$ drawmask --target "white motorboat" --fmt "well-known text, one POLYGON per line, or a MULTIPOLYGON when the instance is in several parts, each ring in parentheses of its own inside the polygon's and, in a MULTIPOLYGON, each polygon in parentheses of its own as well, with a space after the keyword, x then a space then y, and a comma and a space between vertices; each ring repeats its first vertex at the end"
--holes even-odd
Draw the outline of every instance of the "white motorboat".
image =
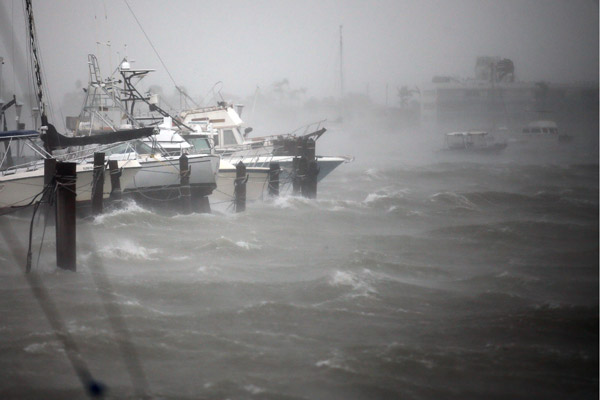
POLYGON ((504 141, 497 141, 485 131, 463 131, 459 132, 450 132, 445 135, 445 146, 444 150, 451 151, 469 153, 497 153, 503 150, 507 147, 507 143, 504 141))
MULTIPOLYGON (((152 200, 162 200, 179 196, 180 175, 179 155, 171 155, 163 154, 142 141, 126 142, 106 152, 107 159, 125 161, 135 160, 141 165, 141 169, 131 181, 123 187, 123 193, 133 195, 137 198, 152 200)), ((217 177, 220 159, 218 155, 204 154, 186 154, 188 161, 188 167, 190 171, 190 187, 193 194, 202 197, 210 195, 217 185, 217 177)))
MULTIPOLYGON (((52 158, 50 154, 46 152, 39 139, 40 135, 38 131, 9 131, 0 133, 0 142, 4 145, 0 146, 0 156, 2 160, 0 164, 0 208, 8 208, 25 206, 39 200, 39 196, 44 188, 44 158, 52 158)), ((81 156, 76 158, 71 154, 65 154, 60 158, 77 163, 76 168, 77 177, 76 184, 76 201, 81 202, 89 202, 91 198, 94 164, 89 159, 81 156)), ((140 163, 135 160, 123 160, 118 163, 121 174, 120 181, 122 186, 131 184, 136 174, 141 168, 140 163)), ((103 189, 103 197, 108 198, 112 191, 111 179, 105 179, 103 189)), ((106 169, 105 174, 109 176, 110 171, 106 169)))
POLYGON ((563 132, 559 132, 558 126, 556 122, 551 120, 537 120, 529 123, 524 127, 522 129, 523 136, 529 138, 550 138, 558 140, 560 142, 568 142, 573 139, 572 135, 567 134, 563 132))
MULTIPOLYGON (((119 128, 142 127, 144 122, 138 117, 133 116, 134 106, 139 103, 146 104, 154 111, 159 110, 161 115, 162 123, 155 128, 155 134, 138 141, 125 143, 106 152, 109 160, 137 160, 142 168, 130 184, 123 187, 124 194, 129 194, 140 200, 161 200, 179 198, 181 172, 179 166, 179 159, 182 154, 187 154, 190 174, 190 187, 193 195, 203 197, 211 194, 216 187, 216 179, 219 166, 219 156, 197 150, 179 135, 180 129, 174 125, 172 118, 156 105, 149 102, 149 97, 141 94, 134 86, 133 80, 140 80, 152 71, 151 69, 132 69, 130 63, 125 58, 117 68, 120 78, 116 77, 102 78, 96 57, 90 54, 88 58, 89 70, 89 80, 86 99, 80 115, 74 122, 73 130, 76 137, 93 137, 106 131, 119 131, 119 128)), ((147 118, 154 125, 158 118, 147 118)))
MULTIPOLYGON (((292 166, 294 157, 302 155, 299 147, 309 139, 316 140, 327 130, 321 127, 323 121, 306 126, 302 132, 297 131, 282 135, 275 135, 263 137, 248 138, 251 128, 243 128, 243 121, 240 115, 241 106, 234 106, 226 102, 221 102, 216 106, 192 109, 181 112, 180 117, 182 123, 194 129, 193 135, 183 131, 184 138, 193 137, 205 137, 210 139, 214 146, 215 152, 222 156, 222 168, 227 165, 235 165, 241 161, 249 168, 260 168, 267 172, 270 163, 279 163, 283 174, 281 178, 282 183, 287 183, 289 178, 292 174, 292 166)), ((319 182, 341 164, 352 160, 352 157, 344 156, 325 156, 315 155, 319 170, 317 178, 319 182)))

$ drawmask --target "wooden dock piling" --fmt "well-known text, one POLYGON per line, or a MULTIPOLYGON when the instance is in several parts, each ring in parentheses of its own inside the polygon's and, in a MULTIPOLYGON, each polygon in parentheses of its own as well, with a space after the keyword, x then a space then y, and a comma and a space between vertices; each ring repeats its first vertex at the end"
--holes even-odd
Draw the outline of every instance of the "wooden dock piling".
POLYGON ((99 152, 101 153, 94 153, 93 181, 92 182, 92 197, 91 199, 92 215, 97 215, 103 213, 103 203, 104 183, 105 157, 105 153, 99 152))
POLYGON ((316 160, 313 160, 308 162, 307 172, 303 183, 303 187, 304 191, 303 192, 304 196, 311 199, 315 199, 317 196, 317 183, 319 171, 319 167, 316 160))
POLYGON ((182 154, 179 159, 180 181, 181 205, 183 214, 191 214, 191 203, 190 178, 190 172, 188 159, 185 154, 182 154))
POLYGON ((306 185, 308 169, 308 162, 306 157, 302 156, 299 160, 298 165, 298 172, 300 191, 303 197, 308 197, 307 192, 307 187, 306 185))
POLYGON ((241 160, 236 166, 236 178, 234 182, 235 212, 241 212, 245 211, 246 207, 246 183, 248 179, 246 172, 246 167, 241 160))
POLYGON ((268 192, 270 196, 275 197, 279 197, 279 185, 280 167, 279 163, 275 162, 270 163, 269 178, 269 188, 268 192))
MULTIPOLYGON (((44 161, 44 189, 50 185, 54 185, 54 181, 56 172, 56 168, 57 160, 54 158, 45 158, 44 161)), ((47 191, 44 196, 43 201, 49 202, 52 197, 53 193, 47 191)))
POLYGON ((111 191, 109 199, 112 201, 115 206, 120 207, 122 200, 122 192, 120 183, 121 171, 118 166, 118 160, 109 160, 108 163, 110 173, 111 185, 111 191))
POLYGON ((56 173, 55 177, 57 186, 56 199, 56 243, 57 265, 59 268, 76 271, 76 177, 76 163, 56 162, 56 173))
POLYGON ((300 162, 300 158, 298 157, 294 157, 292 161, 292 194, 297 196, 300 192, 301 188, 301 178, 299 168, 300 162))
POLYGON ((310 163, 310 161, 314 161, 316 156, 316 143, 314 139, 310 138, 308 138, 305 143, 304 150, 304 155, 307 159, 310 163))

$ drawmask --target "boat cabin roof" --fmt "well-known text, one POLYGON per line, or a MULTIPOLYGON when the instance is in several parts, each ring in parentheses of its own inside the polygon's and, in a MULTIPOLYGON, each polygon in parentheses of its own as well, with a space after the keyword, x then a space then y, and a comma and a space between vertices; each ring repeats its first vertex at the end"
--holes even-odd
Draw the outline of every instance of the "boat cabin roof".
POLYGON ((532 128, 557 128, 557 126, 556 122, 549 120, 536 120, 538 121, 533 121, 528 124, 527 127, 532 128))
POLYGON ((210 123, 216 129, 221 129, 237 127, 241 126, 243 123, 242 119, 232 106, 228 105, 227 106, 211 107, 202 108, 184 111, 180 115, 184 123, 193 126, 199 124, 206 124, 210 123))
POLYGON ((446 136, 452 137, 456 137, 477 136, 484 136, 488 134, 488 132, 484 131, 467 131, 465 132, 451 132, 446 134, 446 136))
POLYGON ((39 132, 34 130, 13 130, 11 131, 6 131, 0 132, 0 140, 21 139, 37 137, 39 136, 39 132))

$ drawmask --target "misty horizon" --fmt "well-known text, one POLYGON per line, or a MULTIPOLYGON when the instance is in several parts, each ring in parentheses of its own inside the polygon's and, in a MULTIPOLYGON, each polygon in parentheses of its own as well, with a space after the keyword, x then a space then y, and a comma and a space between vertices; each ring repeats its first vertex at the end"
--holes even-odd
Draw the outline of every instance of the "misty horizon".
MULTIPOLYGON (((133 62, 133 68, 149 68, 157 70, 144 82, 145 88, 159 85, 168 95, 176 83, 196 99, 206 98, 218 81, 223 93, 249 98, 257 91, 268 92, 276 82, 288 81, 290 90, 300 91, 305 98, 340 97, 340 58, 343 62, 343 92, 367 94, 375 103, 384 103, 388 95, 395 100, 396 89, 404 85, 418 85, 428 82, 435 76, 450 76, 460 79, 472 79, 477 56, 497 56, 514 60, 517 81, 545 81, 557 83, 598 82, 598 5, 591 1, 502 1, 407 2, 379 1, 374 3, 329 1, 321 2, 248 2, 235 1, 204 4, 184 1, 171 2, 167 8, 159 1, 113 1, 81 3, 73 0, 59 3, 34 1, 34 14, 50 100, 58 110, 65 94, 84 88, 88 80, 87 54, 97 54, 104 77, 108 76, 125 56, 133 62)), ((4 58, 3 95, 27 92, 23 88, 29 78, 21 76, 26 69, 25 28, 21 1, 1 2, 1 28, 0 56, 4 58)))

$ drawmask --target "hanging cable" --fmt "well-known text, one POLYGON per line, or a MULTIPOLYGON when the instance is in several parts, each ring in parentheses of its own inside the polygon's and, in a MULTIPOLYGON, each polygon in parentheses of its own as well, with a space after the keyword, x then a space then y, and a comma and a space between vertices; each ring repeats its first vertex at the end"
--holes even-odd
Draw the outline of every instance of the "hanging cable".
POLYGON ((168 75, 177 90, 187 98, 191 100, 195 107, 200 107, 190 96, 186 94, 183 90, 175 81, 173 77, 169 71, 166 65, 162 59, 154 45, 145 31, 142 26, 129 4, 127 0, 123 0, 136 22, 149 43, 168 75))

